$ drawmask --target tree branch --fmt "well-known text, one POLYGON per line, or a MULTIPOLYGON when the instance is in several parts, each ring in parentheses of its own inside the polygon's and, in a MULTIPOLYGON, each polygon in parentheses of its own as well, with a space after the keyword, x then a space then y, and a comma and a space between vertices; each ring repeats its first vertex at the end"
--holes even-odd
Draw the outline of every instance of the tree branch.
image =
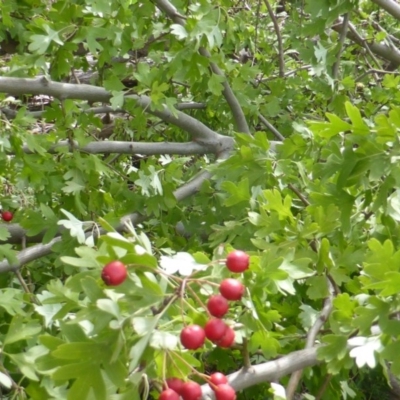
POLYGON ((334 63, 332 73, 333 79, 337 79, 339 71, 340 61, 342 53, 343 53, 344 45, 348 30, 349 18, 350 14, 346 13, 343 19, 343 28, 340 34, 339 45, 339 47, 336 58, 336 62, 334 63))
MULTIPOLYGON (((314 344, 317 336, 320 330, 323 326, 327 320, 332 310, 333 305, 334 293, 334 289, 328 278, 327 280, 329 288, 329 296, 325 299, 325 303, 323 308, 319 316, 307 334, 307 338, 306 342, 305 349, 310 349, 314 348, 314 344)), ((291 376, 286 390, 286 394, 287 400, 292 400, 294 396, 299 382, 303 373, 303 369, 298 369, 293 372, 291 376)))
MULTIPOLYGON (((316 365, 321 361, 317 361, 317 349, 315 346, 314 348, 303 350, 293 352, 276 360, 252 366, 250 369, 244 368, 228 376, 229 384, 237 391, 262 383, 274 381, 277 381, 281 378, 297 370, 316 365)), ((203 400, 211 398, 214 399, 213 391, 208 384, 202 385, 203 400)))
POLYGON ((260 114, 258 116, 263 125, 267 127, 275 136, 279 141, 284 141, 285 139, 285 137, 269 122, 265 117, 260 114))
POLYGON ((0 261, 0 273, 8 272, 12 271, 16 271, 24 265, 32 261, 45 256, 51 253, 51 249, 54 244, 61 241, 61 236, 55 238, 46 244, 38 244, 34 246, 27 248, 23 250, 18 253, 17 257, 18 263, 11 264, 6 260, 0 261))
MULTIPOLYGON (((242 109, 238 101, 226 79, 223 83, 223 91, 222 93, 230 108, 237 128, 239 132, 250 134, 250 130, 242 109)), ((158 8, 162 11, 177 24, 185 26, 185 20, 183 16, 179 14, 176 8, 167 0, 154 0, 154 1, 158 8)), ((211 62, 210 67, 213 73, 226 78, 224 73, 222 71, 216 64, 211 62)), ((211 56, 207 49, 201 47, 198 52, 209 60, 211 56)))
POLYGON ((264 2, 267 8, 270 17, 273 23, 278 42, 278 49, 279 71, 279 77, 283 77, 285 76, 284 63, 284 53, 283 46, 282 37, 277 19, 273 10, 268 0, 264 0, 264 2))
MULTIPOLYGON (((379 56, 386 60, 396 64, 400 65, 400 52, 399 50, 380 43, 371 42, 367 44, 367 40, 366 40, 360 36, 353 25, 349 22, 349 30, 347 33, 347 37, 354 42, 367 49, 366 50, 379 56)), ((340 22, 332 26, 332 29, 340 33, 344 28, 343 23, 343 19, 339 18, 340 22)))
MULTIPOLYGON (((194 142, 175 143, 171 142, 158 142, 153 143, 149 142, 104 141, 92 142, 80 148, 75 142, 72 147, 74 151, 79 151, 91 154, 131 154, 154 155, 161 155, 165 154, 176 155, 189 155, 215 153, 228 146, 227 138, 219 134, 214 143, 210 141, 205 145, 194 142)), ((52 146, 47 151, 52 154, 58 152, 65 147, 71 147, 71 143, 67 140, 63 140, 52 146)), ((28 145, 23 145, 22 150, 27 154, 35 154, 36 152, 29 149, 28 145)))
MULTIPOLYGON (((127 111, 122 109, 115 109, 109 106, 102 106, 100 107, 95 107, 86 109, 82 108, 81 111, 87 113, 100 114, 107 113, 112 114, 123 113, 127 113, 127 111)), ((174 106, 177 110, 198 109, 204 109, 207 107, 205 103, 189 102, 181 102, 183 103, 178 103, 174 106)), ((7 108, 0 109, 0 113, 3 113, 6 117, 10 119, 14 119, 17 115, 18 111, 7 108)), ((35 118, 41 118, 43 114, 47 110, 43 110, 39 111, 33 111, 31 112, 27 111, 26 114, 27 116, 35 118)))
POLYGON ((372 0, 372 2, 373 2, 382 8, 398 20, 400 20, 400 5, 394 1, 392 0, 372 0))
MULTIPOLYGON (((58 236, 45 245, 41 244, 36 245, 23 250, 18 253, 17 258, 18 262, 14 264, 10 264, 7 260, 0 261, 0 273, 15 271, 22 267, 24 265, 39 258, 49 255, 52 251, 51 249, 54 244, 60 242, 62 238, 58 236)), ((210 178, 211 173, 207 171, 202 171, 191 180, 183 185, 174 192, 174 196, 176 197, 177 201, 181 201, 190 196, 198 192, 204 181, 210 178)), ((134 225, 135 225, 145 220, 145 217, 136 212, 122 217, 119 224, 115 227, 116 231, 123 232, 126 228, 126 224, 129 220, 134 225)), ((104 234, 106 230, 100 229, 98 234, 104 234)), ((20 227, 16 228, 14 225, 14 229, 20 230, 27 234, 20 227)), ((221 156, 223 157, 227 155, 223 152, 221 156)))
MULTIPOLYGON (((0 77, 0 92, 7 93, 14 96, 29 94, 37 95, 42 94, 52 96, 61 100, 68 99, 74 99, 85 100, 93 103, 98 102, 108 103, 112 96, 107 90, 100 87, 84 84, 83 85, 54 82, 50 81, 45 78, 27 79, 29 78, 18 78, 0 77)), ((130 95, 125 97, 136 100, 137 104, 146 112, 156 116, 165 122, 170 123, 186 131, 196 140, 200 140, 204 143, 216 137, 217 133, 212 130, 196 119, 178 110, 173 113, 166 107, 162 110, 151 110, 151 99, 146 96, 130 95)))

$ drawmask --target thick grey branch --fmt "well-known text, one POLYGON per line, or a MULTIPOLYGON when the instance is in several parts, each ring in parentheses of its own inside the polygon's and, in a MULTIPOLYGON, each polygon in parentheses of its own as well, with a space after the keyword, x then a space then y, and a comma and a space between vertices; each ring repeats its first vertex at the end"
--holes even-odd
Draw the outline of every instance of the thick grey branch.
MULTIPOLYGON (((317 353, 319 346, 314 347, 302 350, 295 351, 276 360, 252 366, 249 368, 243 368, 236 372, 228 376, 229 384, 237 391, 262 383, 269 382, 276 382, 283 377, 293 373, 293 372, 317 365, 322 362, 317 359, 317 353)), ((213 392, 208 384, 202 385, 202 400, 215 399, 213 392)), ((358 339, 359 338, 355 337, 348 340, 347 345, 348 351, 353 348, 359 346, 358 339)), ((378 335, 380 332, 371 328, 371 335, 378 335)))
POLYGON ((185 18, 181 15, 180 15, 175 7, 167 0, 156 0, 155 2, 158 8, 162 11, 177 24, 179 24, 183 26, 185 25, 185 18))
MULTIPOLYGON (((121 113, 125 113, 128 111, 121 109, 114 109, 109 106, 100 106, 102 107, 97 107, 82 109, 82 112, 88 113, 99 114, 107 113, 114 114, 121 113)), ((176 110, 199 109, 204 109, 207 107, 205 103, 189 102, 183 102, 175 105, 176 110)), ((4 114, 7 118, 12 119, 16 117, 17 111, 8 108, 0 109, 0 112, 4 114)), ((26 112, 26 115, 35 118, 41 118, 43 114, 46 110, 41 110, 43 111, 38 111, 26 112)))
POLYGON ((55 243, 60 242, 62 237, 60 236, 55 238, 46 244, 39 244, 25 249, 19 252, 17 256, 18 263, 12 265, 6 260, 0 261, 0 273, 8 272, 17 270, 22 266, 32 261, 45 256, 51 253, 51 248, 55 243))
MULTIPOLYGON (((24 265, 34 260, 45 256, 51 253, 51 247, 57 242, 61 241, 61 236, 58 236, 46 245, 40 244, 33 246, 19 252, 17 256, 18 262, 19 263, 11 265, 7 260, 0 261, 0 273, 18 270, 20 268, 24 265)), ((174 192, 177 201, 181 201, 188 197, 189 197, 198 192, 203 182, 210 178, 211 174, 207 171, 202 171, 190 181, 179 188, 174 192)), ((124 231, 126 227, 126 223, 129 221, 134 225, 135 225, 145 220, 145 217, 136 212, 122 217, 119 224, 114 228, 118 231, 124 231)), ((105 230, 100 230, 100 234, 104 234, 105 230)), ((21 229, 17 225, 16 228, 21 229)), ((222 154, 222 157, 226 154, 222 154)))
MULTIPOLYGON (((349 22, 349 30, 347 33, 347 37, 351 40, 363 47, 368 47, 371 51, 373 53, 393 63, 400 65, 400 51, 384 44, 377 43, 373 42, 368 42, 357 33, 355 27, 349 22)), ((335 25, 331 28, 340 33, 344 28, 343 20, 341 18, 339 23, 335 25)))
MULTIPOLYGON (((45 232, 40 233, 33 236, 27 236, 27 231, 19 225, 17 224, 7 224, 7 226, 6 227, 10 235, 6 240, 0 240, 0 244, 6 244, 4 243, 13 244, 20 244, 23 238, 25 238, 27 244, 28 243, 36 243, 41 242, 45 233, 45 232)), ((5 223, 4 225, 1 225, 4 227, 5 223)))
POLYGON ((0 92, 9 94, 15 96, 19 96, 27 94, 37 95, 44 94, 63 100, 64 99, 74 99, 85 100, 91 102, 100 102, 107 103, 112 96, 111 93, 100 87, 84 84, 83 85, 55 82, 51 82, 44 77, 31 79, 27 78, 0 77, 0 92))
POLYGON ((392 0, 373 0, 371 1, 375 3, 378 5, 394 17, 399 20, 400 20, 400 5, 396 2, 392 0))
MULTIPOLYGON (((132 154, 155 155, 169 154, 170 155, 188 155, 199 154, 218 153, 224 145, 226 137, 219 135, 214 142, 210 141, 208 143, 208 147, 195 142, 177 143, 169 142, 149 143, 117 141, 102 141, 90 143, 82 147, 74 146, 74 150, 78 150, 90 154, 110 154, 114 153, 119 154, 132 154)), ((71 147, 70 142, 65 140, 59 142, 48 150, 49 153, 57 153, 62 147, 71 147)), ((23 147, 23 151, 28 154, 32 154, 36 152, 30 150, 26 145, 23 147)))
MULTIPOLYGON (((274 381, 277 381, 281 378, 297 370, 316 365, 320 362, 317 359, 317 347, 304 350, 296 351, 276 360, 252 366, 250 369, 242 369, 228 376, 229 384, 237 391, 262 383, 274 381)), ((211 398, 215 398, 211 389, 208 384, 202 385, 203 396, 203 400, 211 398)))
POLYGON ((138 96, 134 95, 128 97, 135 99, 142 109, 151 114, 156 116, 164 121, 172 124, 182 129, 191 134, 194 139, 199 141, 206 142, 210 140, 214 140, 217 134, 201 122, 194 118, 180 111, 175 110, 173 114, 170 110, 165 107, 162 111, 158 110, 151 110, 151 99, 146 96, 138 96))
MULTIPOLYGON (((90 102, 108 102, 112 96, 108 91, 102 88, 85 84, 81 85, 55 82, 51 82, 44 78, 35 79, 0 77, 0 92, 7 93, 11 95, 18 96, 26 94, 35 94, 33 95, 43 94, 55 97, 61 99, 73 99, 86 100, 90 102)), ((136 100, 138 105, 148 113, 156 116, 164 121, 172 124, 188 132, 194 139, 205 142, 211 138, 213 139, 218 134, 196 119, 178 110, 173 113, 165 107, 163 110, 151 110, 151 99, 146 96, 131 95, 126 97, 136 100)))

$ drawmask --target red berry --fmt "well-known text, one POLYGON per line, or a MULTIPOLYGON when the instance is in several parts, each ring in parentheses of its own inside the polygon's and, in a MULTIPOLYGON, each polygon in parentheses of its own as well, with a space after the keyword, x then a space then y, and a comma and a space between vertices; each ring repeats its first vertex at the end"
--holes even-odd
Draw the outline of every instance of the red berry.
POLYGON ((212 316, 219 318, 221 318, 227 313, 229 306, 227 300, 221 295, 214 295, 209 298, 207 305, 208 310, 212 316))
POLYGON ((198 383, 192 381, 188 381, 183 384, 182 389, 180 394, 183 399, 184 400, 200 400, 202 396, 202 392, 201 387, 198 383))
POLYGON ((216 373, 211 374, 209 378, 210 378, 209 381, 210 387, 214 390, 215 386, 218 386, 219 385, 228 383, 228 381, 227 377, 223 374, 219 372, 214 372, 216 373), (216 385, 214 386, 212 385, 216 385))
POLYGON ((200 348, 204 343, 206 337, 205 332, 203 328, 197 325, 192 325, 185 328, 181 331, 180 338, 182 344, 185 348, 193 350, 200 348))
POLYGON ((171 389, 167 389, 160 393, 159 400, 179 400, 180 398, 179 394, 173 390, 171 389))
POLYGON ((180 394, 182 387, 184 382, 180 379, 175 377, 170 378, 166 379, 166 385, 164 385, 165 389, 171 389, 177 393, 180 394))
POLYGON ((1 214, 2 219, 7 222, 10 222, 13 218, 13 213, 9 211, 3 211, 1 214))
POLYGON ((225 334, 227 327, 226 323, 220 319, 213 318, 207 322, 204 328, 205 334, 208 339, 214 342, 220 340, 225 334))
POLYGON ((232 272, 236 273, 240 273, 243 272, 249 268, 249 258, 250 258, 248 254, 240 250, 234 250, 228 254, 226 261, 226 265, 228 269, 232 272))
POLYGON ((228 300, 240 300, 244 293, 245 289, 244 285, 242 283, 235 279, 228 278, 228 279, 223 280, 220 285, 219 290, 222 296, 226 298, 228 300))
POLYGON ((228 384, 221 384, 216 388, 215 393, 216 400, 235 400, 236 398, 236 394, 234 389, 228 384))
POLYGON ((127 277, 127 273, 126 266, 122 262, 118 261, 112 261, 103 268, 102 272, 101 277, 105 284, 109 286, 117 286, 123 283, 127 277))
POLYGON ((235 333, 233 329, 232 328, 228 326, 226 330, 225 335, 218 341, 215 343, 220 347, 227 348, 231 347, 234 342, 235 337, 235 333))

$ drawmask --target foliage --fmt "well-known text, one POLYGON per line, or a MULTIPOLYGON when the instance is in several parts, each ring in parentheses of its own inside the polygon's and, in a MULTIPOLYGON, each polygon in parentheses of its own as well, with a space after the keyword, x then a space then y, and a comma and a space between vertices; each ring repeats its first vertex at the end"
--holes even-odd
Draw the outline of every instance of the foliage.
MULTIPOLYGON (((0 389, 11 399, 156 399, 166 377, 176 376, 204 383, 199 373, 221 372, 232 375, 250 362, 255 367, 288 358, 300 349, 316 350, 315 358, 278 376, 260 371, 259 386, 246 384, 239 373, 230 379, 240 399, 281 398, 284 386, 291 399, 300 379, 291 374, 297 369, 304 370, 298 390, 308 399, 369 399, 373 385, 383 389, 374 398, 387 396, 387 382, 400 378, 398 309, 400 305, 400 201, 399 138, 400 122, 398 20, 380 8, 381 1, 366 2, 317 0, 282 2, 174 1, 175 12, 166 1, 29 0, 4 2, 0 9, 0 42, 2 76, 0 80, 1 207, 15 213, 12 223, 0 223, 0 302, 0 389), (236 329, 236 346, 224 350, 209 343, 195 352, 182 350, 178 335, 185 324, 205 324, 208 318, 204 305, 221 280, 233 276, 223 265, 231 249, 242 249, 250 255, 250 268, 238 278, 247 286, 243 299, 231 304, 226 321, 236 329), (128 266, 129 278, 119 287, 107 287, 100 278, 103 265, 118 259, 128 266), (281 5, 286 11, 273 14, 281 5)), ((298 363, 307 358, 299 352, 298 363)))

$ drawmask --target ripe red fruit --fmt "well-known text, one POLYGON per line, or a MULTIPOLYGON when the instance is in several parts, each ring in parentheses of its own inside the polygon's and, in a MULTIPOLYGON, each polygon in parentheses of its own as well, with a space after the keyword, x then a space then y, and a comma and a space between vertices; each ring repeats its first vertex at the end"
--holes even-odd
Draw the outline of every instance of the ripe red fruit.
POLYGON ((216 388, 215 392, 215 396, 217 400, 235 400, 236 398, 236 394, 234 389, 228 384, 221 384, 216 388))
POLYGON ((9 222, 13 219, 13 215, 14 216, 12 212, 8 211, 3 211, 1 214, 2 219, 7 222, 9 222))
POLYGON ((180 398, 179 394, 173 390, 171 389, 167 389, 160 393, 159 400, 179 400, 180 398))
POLYGON ((219 385, 228 383, 228 381, 227 377, 223 374, 219 372, 214 372, 216 373, 211 374, 209 378, 209 383, 211 388, 214 390, 214 387, 219 385), (212 384, 215 385, 215 386, 212 386, 212 384))
POLYGON ((165 389, 171 389, 177 393, 180 394, 182 387, 184 383, 181 379, 174 377, 166 379, 166 385, 164 385, 165 389))
POLYGON ((127 273, 126 266, 122 262, 118 261, 112 261, 103 268, 102 272, 101 277, 105 284, 109 286, 117 286, 123 283, 127 277, 127 273))
POLYGON ((185 328, 181 331, 180 338, 182 344, 185 348, 193 350, 200 348, 204 343, 206 337, 205 332, 203 328, 197 325, 192 325, 185 328))
POLYGON ((212 316, 219 318, 221 318, 227 313, 229 306, 227 300, 221 295, 214 295, 209 298, 207 305, 208 310, 212 316))
POLYGON ((215 343, 220 347, 227 348, 231 347, 234 342, 235 337, 235 333, 233 329, 230 327, 228 325, 225 333, 223 337, 218 341, 215 343))
POLYGON ((202 392, 201 387, 198 383, 192 381, 188 381, 183 384, 182 389, 180 394, 183 399, 184 400, 200 400, 202 396, 202 392))
POLYGON ((205 334, 208 339, 214 342, 220 340, 225 334, 227 327, 226 323, 220 319, 213 318, 207 322, 204 328, 205 334))
POLYGON ((243 272, 249 268, 249 258, 250 258, 248 254, 240 250, 234 250, 228 254, 226 261, 226 265, 228 269, 232 272, 236 273, 240 273, 243 272))
POLYGON ((242 283, 235 279, 228 278, 228 279, 223 280, 220 285, 219 290, 222 296, 226 298, 228 300, 240 300, 244 293, 245 289, 244 285, 242 283))

